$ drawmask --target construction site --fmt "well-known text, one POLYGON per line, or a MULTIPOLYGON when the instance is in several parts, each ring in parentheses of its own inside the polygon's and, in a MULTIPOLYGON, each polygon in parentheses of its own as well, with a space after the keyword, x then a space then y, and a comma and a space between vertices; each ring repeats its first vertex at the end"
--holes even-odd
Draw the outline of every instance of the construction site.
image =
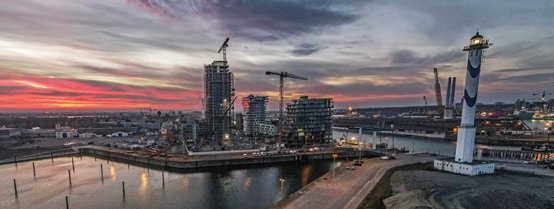
POLYGON ((309 79, 287 72, 281 72, 265 71, 266 76, 278 77, 279 83, 279 108, 276 115, 267 110, 267 104, 270 99, 267 95, 252 95, 242 98, 242 111, 234 109, 237 99, 232 68, 227 59, 227 49, 231 40, 227 37, 217 52, 222 55, 222 60, 215 60, 210 64, 204 66, 204 95, 201 99, 203 107, 202 114, 197 117, 188 117, 172 122, 177 129, 170 132, 177 133, 182 133, 168 138, 178 138, 169 141, 185 143, 182 149, 186 152, 219 151, 253 149, 270 150, 279 152, 287 148, 305 148, 327 146, 332 142, 332 126, 333 104, 331 98, 310 98, 304 96, 294 100, 289 105, 285 98, 285 92, 286 80, 290 79, 301 80, 309 79))

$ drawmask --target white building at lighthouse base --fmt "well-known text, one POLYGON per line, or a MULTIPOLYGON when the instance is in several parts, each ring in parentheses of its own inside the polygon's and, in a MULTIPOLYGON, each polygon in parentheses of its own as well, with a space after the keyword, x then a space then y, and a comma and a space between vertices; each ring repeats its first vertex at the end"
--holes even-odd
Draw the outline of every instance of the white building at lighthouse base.
POLYGON ((465 175, 472 176, 487 174, 493 174, 495 169, 495 164, 490 162, 475 160, 471 162, 457 162, 452 158, 450 159, 434 160, 434 168, 438 170, 445 171, 453 173, 465 175))

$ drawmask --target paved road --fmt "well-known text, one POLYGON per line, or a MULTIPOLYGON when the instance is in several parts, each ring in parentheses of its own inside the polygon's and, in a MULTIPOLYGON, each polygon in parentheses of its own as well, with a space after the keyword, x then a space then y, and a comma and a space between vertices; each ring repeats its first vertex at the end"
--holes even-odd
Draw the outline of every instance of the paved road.
POLYGON ((333 180, 331 171, 292 195, 290 199, 277 205, 280 208, 293 209, 297 208, 308 209, 334 209, 345 208, 352 209, 356 208, 367 195, 387 170, 397 166, 422 162, 429 162, 436 158, 428 155, 398 155, 396 160, 382 160, 377 158, 364 160, 364 164, 360 167, 356 166, 356 170, 347 170, 345 167, 350 165, 343 165, 337 168, 334 179, 333 180))

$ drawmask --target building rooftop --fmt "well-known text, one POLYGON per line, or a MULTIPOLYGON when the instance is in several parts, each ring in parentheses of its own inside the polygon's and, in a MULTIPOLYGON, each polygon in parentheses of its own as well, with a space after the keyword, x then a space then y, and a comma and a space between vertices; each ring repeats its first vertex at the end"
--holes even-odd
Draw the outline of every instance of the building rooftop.
POLYGON ((474 160, 471 162, 459 162, 454 160, 456 159, 452 158, 447 158, 445 159, 439 159, 439 160, 452 162, 456 163, 472 165, 476 165, 483 164, 491 163, 493 162, 478 160, 474 160))

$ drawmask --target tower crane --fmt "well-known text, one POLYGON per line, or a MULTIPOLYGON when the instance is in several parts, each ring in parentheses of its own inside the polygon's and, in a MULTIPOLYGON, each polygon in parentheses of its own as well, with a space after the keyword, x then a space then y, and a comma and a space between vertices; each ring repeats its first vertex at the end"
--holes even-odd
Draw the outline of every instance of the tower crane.
POLYGON ((434 68, 433 70, 435 77, 435 93, 437 106, 442 106, 441 85, 440 87, 439 78, 439 77, 437 68, 434 68))
POLYGON ((218 53, 221 53, 222 51, 223 56, 223 60, 226 61, 226 48, 228 47, 229 37, 227 37, 223 43, 218 51, 218 53))
POLYGON ((266 71, 265 74, 268 75, 276 75, 280 77, 280 96, 279 117, 279 128, 278 126, 279 131, 278 140, 278 144, 281 144, 283 140, 282 141, 283 136, 284 116, 284 79, 286 78, 290 78, 302 80, 308 80, 307 78, 295 75, 291 73, 283 72, 276 72, 266 71))
POLYGON ((552 93, 545 91, 543 91, 539 93, 534 93, 531 95, 536 96, 540 96, 541 102, 544 102, 545 100, 545 98, 548 94, 549 96, 553 94, 552 93))

